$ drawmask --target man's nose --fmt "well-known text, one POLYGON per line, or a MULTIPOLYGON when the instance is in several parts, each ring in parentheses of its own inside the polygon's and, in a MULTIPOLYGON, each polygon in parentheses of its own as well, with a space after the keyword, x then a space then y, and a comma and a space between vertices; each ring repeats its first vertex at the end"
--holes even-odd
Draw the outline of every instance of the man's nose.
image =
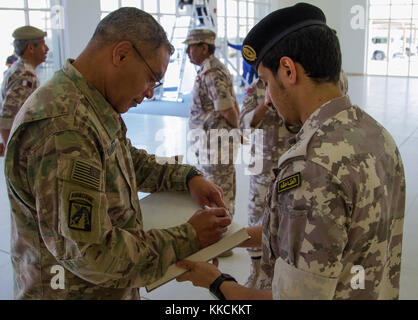
POLYGON ((145 96, 147 99, 151 99, 153 97, 154 93, 154 88, 148 88, 145 92, 145 96))

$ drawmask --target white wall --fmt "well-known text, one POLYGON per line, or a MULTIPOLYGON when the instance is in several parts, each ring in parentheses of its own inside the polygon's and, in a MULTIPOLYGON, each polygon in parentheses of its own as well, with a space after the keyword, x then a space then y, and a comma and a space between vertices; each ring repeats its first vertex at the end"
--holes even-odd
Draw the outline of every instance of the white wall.
POLYGON ((63 2, 64 6, 65 18, 64 40, 65 46, 65 58, 76 58, 86 46, 94 32, 100 20, 100 0, 64 0, 63 2))
MULTIPOLYGON (((367 32, 366 28, 354 30, 351 26, 351 21, 355 15, 350 12, 354 5, 360 5, 366 12, 367 8, 367 0, 305 0, 301 1, 295 0, 272 0, 272 11, 281 8, 294 5, 299 2, 306 2, 321 8, 326 16, 328 25, 337 31, 340 41, 343 59, 343 68, 347 74, 365 74, 365 68, 366 44, 367 32)), ((365 28, 368 22, 364 21, 365 28)))

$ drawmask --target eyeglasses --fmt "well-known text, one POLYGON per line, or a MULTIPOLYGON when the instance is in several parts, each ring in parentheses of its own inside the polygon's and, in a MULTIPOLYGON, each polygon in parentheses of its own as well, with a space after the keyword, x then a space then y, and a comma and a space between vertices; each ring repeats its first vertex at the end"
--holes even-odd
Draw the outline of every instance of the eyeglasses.
POLYGON ((145 59, 136 47, 132 43, 132 45, 134 49, 138 55, 143 61, 153 76, 155 80, 154 79, 154 84, 152 87, 152 89, 155 89, 163 85, 163 82, 160 80, 156 80, 159 78, 146 61, 145 59))

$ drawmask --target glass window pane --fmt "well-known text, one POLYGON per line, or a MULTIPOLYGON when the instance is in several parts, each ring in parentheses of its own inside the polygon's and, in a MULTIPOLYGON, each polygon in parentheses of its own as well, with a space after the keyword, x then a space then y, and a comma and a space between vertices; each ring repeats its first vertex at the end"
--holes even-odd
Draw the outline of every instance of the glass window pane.
POLYGON ((413 5, 412 14, 412 18, 414 19, 418 19, 418 4, 414 4, 416 5, 413 5))
POLYGON ((225 1, 223 0, 218 0, 217 3, 217 12, 218 16, 225 16, 225 5, 224 7, 225 1))
POLYGON ((100 0, 101 7, 101 11, 113 11, 118 9, 118 0, 100 0))
POLYGON ((49 9, 51 7, 50 2, 49 0, 28 0, 28 7, 30 8, 34 8, 49 9))
POLYGON ((223 18, 221 19, 220 20, 218 16, 217 33, 217 37, 220 38, 224 38, 225 36, 225 20, 223 18))
POLYGON ((50 21, 50 12, 48 11, 29 11, 29 24, 42 30, 46 31, 51 28, 50 21))
POLYGON ((183 42, 186 36, 187 30, 186 28, 176 28, 173 34, 173 28, 175 23, 176 17, 177 16, 169 15, 164 15, 160 17, 160 23, 166 32, 169 40, 170 40, 178 42, 181 39, 175 39, 178 38, 182 38, 183 42))
POLYGON ((249 3, 248 6, 248 16, 252 18, 254 18, 255 13, 254 10, 254 5, 253 3, 249 3))
POLYGON ((390 15, 390 6, 388 5, 379 5, 375 6, 372 6, 370 9, 370 13, 369 15, 370 19, 389 19, 390 15))
POLYGON ((392 5, 391 10, 391 19, 411 19, 412 13, 412 6, 406 5, 392 5))
POLYGON ((24 8, 24 1, 22 0, 4 0, 0 1, 0 8, 24 8))
POLYGON ((228 0, 227 3, 227 16, 237 16, 237 10, 238 6, 237 5, 237 1, 233 0, 228 0))
POLYGON ((387 71, 388 40, 389 34, 389 26, 388 22, 380 21, 370 21, 369 28, 368 53, 368 57, 367 70, 368 74, 386 75, 387 71))
POLYGON ((160 12, 162 13, 171 14, 175 14, 176 12, 176 4, 177 6, 176 0, 160 0, 160 12))
POLYGON ((237 37, 237 20, 238 19, 230 18, 227 23, 227 38, 230 39, 237 37))
POLYGON ((392 21, 390 26, 391 28, 390 30, 391 42, 389 45, 388 62, 389 60, 388 71, 388 75, 407 76, 409 67, 410 45, 408 41, 410 42, 410 23, 406 23, 403 21, 392 21))
POLYGON ((141 6, 141 1, 139 0, 122 0, 121 3, 122 7, 135 7, 140 8, 141 6))
POLYGON ((14 51, 12 33, 17 28, 25 25, 25 19, 23 11, 16 11, 9 10, 5 11, 0 11, 0 39, 2 40, 2 44, 0 47, 0 84, 3 79, 3 73, 6 69, 5 63, 8 56, 12 55, 14 51))
POLYGON ((144 1, 144 11, 148 12, 149 13, 157 13, 157 1, 151 1, 147 0, 149 1, 144 1))
POLYGON ((247 15, 247 3, 244 1, 240 1, 239 4, 239 16, 242 17, 246 17, 247 15))

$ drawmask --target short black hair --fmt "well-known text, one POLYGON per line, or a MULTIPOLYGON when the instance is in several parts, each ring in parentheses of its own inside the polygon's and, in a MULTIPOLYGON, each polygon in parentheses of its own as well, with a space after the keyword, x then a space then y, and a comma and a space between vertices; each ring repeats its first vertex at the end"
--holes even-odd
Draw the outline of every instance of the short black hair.
POLYGON ((280 59, 285 56, 289 57, 294 61, 300 63, 304 69, 306 74, 313 81, 317 83, 325 83, 327 82, 338 83, 340 75, 342 62, 342 57, 341 50, 338 38, 335 32, 327 26, 323 25, 315 25, 301 29, 290 34, 274 45, 272 49, 266 54, 262 60, 263 66, 269 69, 275 76, 280 66, 280 59))

